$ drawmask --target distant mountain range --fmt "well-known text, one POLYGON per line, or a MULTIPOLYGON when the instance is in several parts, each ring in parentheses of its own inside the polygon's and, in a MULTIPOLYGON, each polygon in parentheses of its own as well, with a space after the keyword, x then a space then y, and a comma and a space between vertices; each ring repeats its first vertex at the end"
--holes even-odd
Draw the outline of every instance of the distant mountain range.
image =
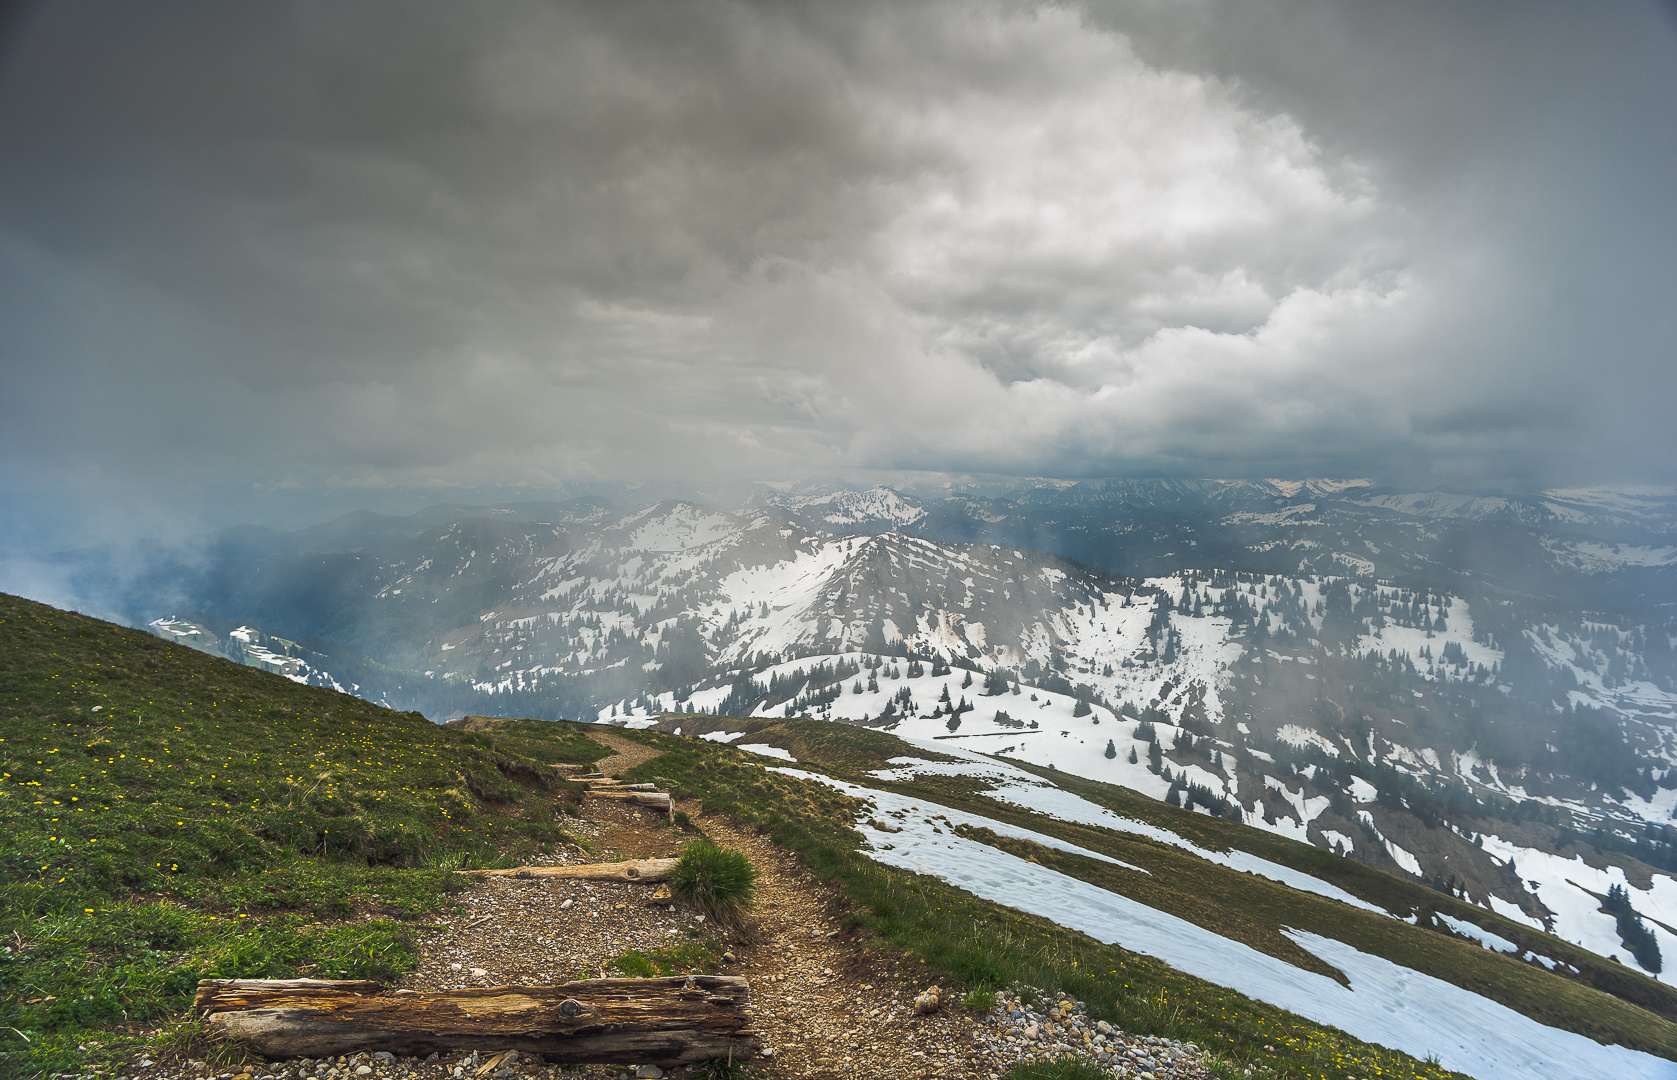
POLYGON ((1560 490, 1525 497, 1384 491, 1359 480, 1027 483, 932 490, 756 488, 724 508, 681 498, 624 507, 600 497, 491 507, 439 506, 405 518, 359 513, 300 532, 230 529, 190 565, 159 566, 124 599, 160 635, 442 719, 463 713, 585 717, 641 725, 678 713, 839 718, 1127 786, 1409 875, 1632 964, 1655 965, 1602 906, 1611 887, 1623 886, 1663 955, 1677 958, 1677 739, 1677 497, 1668 491, 1560 490))

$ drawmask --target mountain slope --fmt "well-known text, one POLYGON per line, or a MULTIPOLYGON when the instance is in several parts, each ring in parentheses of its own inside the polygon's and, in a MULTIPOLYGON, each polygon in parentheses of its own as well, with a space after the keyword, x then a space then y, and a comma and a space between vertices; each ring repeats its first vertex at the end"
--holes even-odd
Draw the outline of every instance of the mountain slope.
POLYGON ((1668 608, 1578 608, 1469 581, 1462 588, 1372 573, 1376 557, 1416 566, 1399 543, 1369 541, 1357 521, 1436 535, 1440 520, 1471 529, 1575 528, 1641 530, 1649 545, 1670 520, 1664 502, 1576 495, 1571 500, 1393 496, 1354 484, 1208 483, 1063 485, 1013 493, 1043 517, 1130 507, 1139 521, 1199 521, 1199 528, 1242 529, 1248 556, 1276 536, 1293 537, 1294 559, 1332 571, 1181 570, 1148 578, 1117 577, 1042 551, 998 543, 953 543, 897 529, 908 495, 798 493, 737 513, 680 501, 615 512, 592 504, 463 517, 390 543, 229 563, 201 579, 200 611, 158 620, 157 632, 304 679, 441 716, 473 712, 645 722, 670 709, 845 719, 992 749, 1242 821, 1421 881, 1671 980, 1662 958, 1677 955, 1677 852, 1668 824, 1677 805, 1677 673, 1668 608), (807 516, 842 506, 884 508, 875 531, 838 531, 807 516), (1613 889, 1624 889, 1643 931, 1603 905, 1613 889))
MULTIPOLYGON (((912 740, 815 721, 751 721, 685 715, 659 725, 683 738, 648 736, 667 754, 640 770, 775 829, 777 838, 818 855, 864 907, 859 920, 892 940, 915 940, 968 980, 992 978, 1030 956, 1080 998, 1115 999, 1122 1025, 1170 1000, 1178 1022, 1238 1030, 1255 1063, 1290 1075, 1273 1057, 1276 1042, 1300 1050, 1314 1039, 1251 1022, 1262 1009, 1212 987, 1224 986, 1349 1030, 1477 1076, 1670 1075, 1669 1061, 1600 1047, 1553 1025, 1670 1055, 1674 991, 1538 934, 1527 938, 1561 974, 1493 951, 1497 929, 1521 936, 1521 928, 1427 890, 1288 841, 1262 837, 1262 856, 1249 850, 1258 833, 1135 797, 1123 791, 912 740), (750 765, 728 770, 694 748, 694 732, 704 741, 730 741, 764 761, 771 775, 816 781, 858 801, 848 839, 821 823, 751 803, 750 765), (975 895, 1124 948, 1106 954, 1033 918, 996 920, 959 892, 931 890, 908 913, 906 897, 874 883, 865 861, 927 874, 975 895), (1189 979, 1169 987, 1135 952, 1153 955, 1212 984, 1189 979), (845 851, 859 839, 861 859, 845 851)), ((1338 1051, 1317 1059, 1324 1075, 1374 1075, 1392 1067, 1338 1051)))
POLYGON ((531 856, 566 839, 553 814, 566 789, 549 764, 599 756, 598 744, 558 727, 538 758, 365 702, 166 643, 153 636, 0 594, 0 926, 7 944, 0 958, 0 1074, 20 1076, 81 1070, 81 1061, 119 1056, 183 1014, 199 977, 389 977, 413 961, 415 921, 437 910, 454 887, 453 868, 511 855, 531 856))
MULTIPOLYGON (((684 735, 625 731, 665 752, 634 775, 663 777, 678 795, 768 829, 846 891, 854 920, 889 945, 913 949, 969 989, 1019 979, 1067 990, 1130 1030, 1196 1040, 1257 1075, 1440 1077, 1424 1053, 1480 1076, 1553 1075, 1557 1063, 1594 1075, 1659 1076, 1677 1056, 1677 997, 1666 987, 1508 920, 1313 848, 1101 784, 851 725, 692 716, 661 721, 684 735), (1426 1024, 1449 1031, 1439 1000, 1482 1027, 1482 1040, 1467 1048, 1413 1041, 1426 1024), (1292 986, 1315 998, 1278 1001, 1315 1021, 1265 1004, 1292 986), (1495 941, 1516 942, 1532 959, 1499 956, 1495 941), (717 742, 730 737, 772 755, 767 759, 717 742), (1569 1030, 1640 1050, 1603 1048, 1569 1030), (1361 1040, 1409 1048, 1409 1057, 1361 1040)), ((3 1044, 19 1060, 73 1067, 91 1036, 111 1053, 133 1043, 127 1024, 172 1012, 199 975, 387 974, 411 961, 413 944, 402 923, 436 909, 460 860, 535 856, 562 838, 552 816, 565 791, 542 762, 592 759, 600 751, 577 725, 512 724, 507 735, 458 732, 82 617, 5 597, 0 600, 0 690, 9 704, 3 753, 4 857, 15 877, 0 895, 0 928, 25 947, 6 954, 6 1021, 36 1041, 3 1044)))

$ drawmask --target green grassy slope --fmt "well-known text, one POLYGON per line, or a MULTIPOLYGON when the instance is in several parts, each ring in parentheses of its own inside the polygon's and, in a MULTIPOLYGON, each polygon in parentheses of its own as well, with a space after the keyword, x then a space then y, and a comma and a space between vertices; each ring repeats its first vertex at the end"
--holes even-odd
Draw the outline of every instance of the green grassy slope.
POLYGON ((388 977, 413 962, 411 925, 444 903, 454 868, 528 856, 562 839, 563 807, 576 797, 550 764, 595 761, 604 751, 575 725, 552 725, 536 756, 483 735, 454 731, 338 693, 303 686, 110 624, 0 594, 0 939, 0 1072, 66 1071, 88 1057, 77 1045, 100 1042, 91 1059, 117 1052, 181 1011, 199 977, 388 977))

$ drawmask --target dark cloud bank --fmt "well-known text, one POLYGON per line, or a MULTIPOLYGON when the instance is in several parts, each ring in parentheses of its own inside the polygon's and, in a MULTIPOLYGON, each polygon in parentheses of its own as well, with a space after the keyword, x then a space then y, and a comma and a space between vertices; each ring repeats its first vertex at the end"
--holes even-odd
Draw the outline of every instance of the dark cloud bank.
POLYGON ((0 80, 0 478, 14 533, 102 521, 144 531, 387 503, 394 493, 530 490, 601 478, 791 477, 901 468, 1031 475, 1369 475, 1432 487, 1673 480, 1677 255, 1677 42, 1667 10, 1652 5, 1244 3, 1020 4, 44 4, 13 25, 0 80))

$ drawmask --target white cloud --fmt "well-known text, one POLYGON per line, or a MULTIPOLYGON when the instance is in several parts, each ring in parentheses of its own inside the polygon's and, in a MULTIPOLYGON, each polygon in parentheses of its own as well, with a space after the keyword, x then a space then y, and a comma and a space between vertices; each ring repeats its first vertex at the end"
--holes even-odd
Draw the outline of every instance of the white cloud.
POLYGON ((442 5, 389 14, 313 4, 199 21, 182 8, 121 16, 64 3, 45 10, 0 83, 0 354, 7 390, 0 441, 13 488, 93 471, 176 493, 219 483, 541 485, 571 476, 778 475, 862 467, 1059 473, 1422 474, 1496 480, 1669 470, 1671 365, 1659 363, 1672 216, 1649 203, 1674 156, 1602 125, 1519 136, 1558 100, 1610 117, 1600 78, 1671 81, 1634 20, 1588 23, 1643 43, 1631 62, 1573 48, 1577 25, 1526 20, 1482 75, 1466 42, 1506 39, 1498 25, 1415 18, 1394 32, 1217 6, 1147 15, 993 2, 789 7, 717 3, 509 4, 491 18, 442 5))

